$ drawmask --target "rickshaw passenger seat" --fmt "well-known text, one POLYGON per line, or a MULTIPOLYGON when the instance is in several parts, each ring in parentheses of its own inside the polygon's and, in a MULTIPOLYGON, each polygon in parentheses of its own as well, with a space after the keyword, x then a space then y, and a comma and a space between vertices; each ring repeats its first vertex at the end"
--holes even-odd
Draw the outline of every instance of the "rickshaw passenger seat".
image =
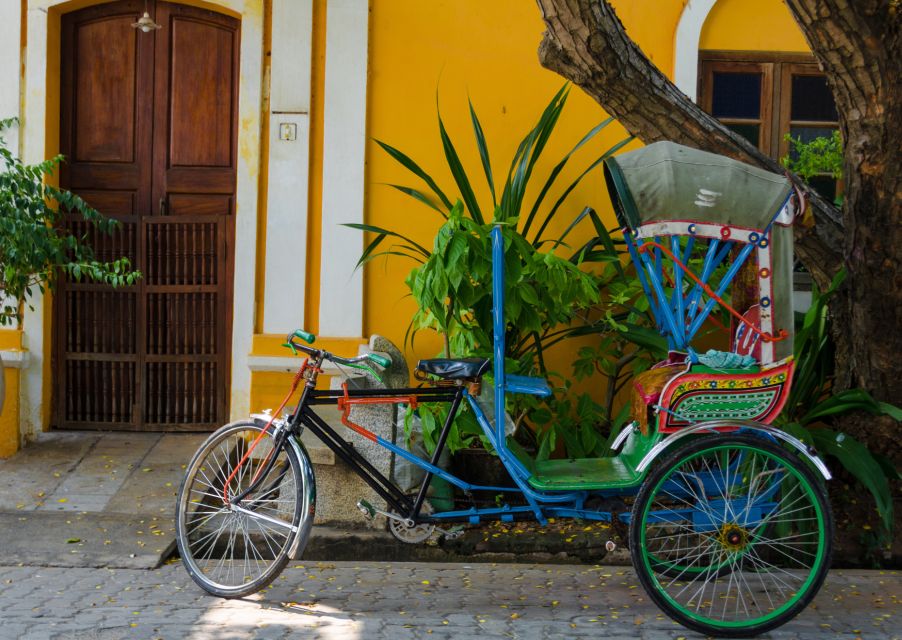
POLYGON ((669 381, 684 371, 684 365, 667 365, 647 370, 634 377, 631 398, 631 417, 638 421, 641 433, 646 436, 649 432, 650 412, 650 406, 657 402, 662 391, 669 381))

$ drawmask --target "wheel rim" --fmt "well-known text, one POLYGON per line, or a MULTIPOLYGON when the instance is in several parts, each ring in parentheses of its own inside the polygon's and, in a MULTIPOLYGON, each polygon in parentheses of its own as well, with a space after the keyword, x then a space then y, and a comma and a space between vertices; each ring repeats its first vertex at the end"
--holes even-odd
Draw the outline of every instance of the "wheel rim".
MULTIPOLYGON (((183 560, 204 585, 223 591, 237 591, 266 578, 278 569, 297 529, 300 513, 298 494, 298 472, 285 447, 279 451, 271 470, 256 492, 244 498, 239 506, 226 504, 222 493, 225 483, 260 432, 259 428, 247 426, 226 433, 217 441, 210 444, 189 470, 179 503, 179 540, 183 560)), ((234 496, 249 486, 256 473, 264 468, 273 453, 272 439, 268 434, 260 441, 229 483, 229 496, 234 496)))
POLYGON ((786 613, 805 597, 822 568, 826 555, 825 512, 808 478, 776 454, 750 445, 727 444, 703 449, 678 462, 660 478, 640 515, 642 560, 658 594, 677 611, 688 618, 705 625, 727 629, 765 624, 786 613))

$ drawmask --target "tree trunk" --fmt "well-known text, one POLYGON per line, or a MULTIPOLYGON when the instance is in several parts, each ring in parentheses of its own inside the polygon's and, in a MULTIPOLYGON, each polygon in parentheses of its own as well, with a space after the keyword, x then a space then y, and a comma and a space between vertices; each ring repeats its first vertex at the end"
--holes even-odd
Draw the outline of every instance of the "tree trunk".
MULTIPOLYGON (((899 162, 902 125, 900 74, 902 55, 899 45, 899 2, 872 0, 786 0, 823 67, 836 100, 845 148, 845 199, 842 216, 834 207, 808 189, 816 223, 813 228, 795 225, 796 252, 822 290, 843 263, 849 268, 846 291, 835 300, 837 363, 840 386, 859 385, 883 401, 898 402, 902 388, 893 363, 902 351, 901 310, 902 283, 896 249, 900 242, 900 196, 902 185, 899 162)), ((540 63, 581 87, 629 131, 647 143, 667 139, 731 157, 780 173, 785 170, 739 135, 732 133, 690 100, 651 63, 629 37, 607 0, 537 0, 547 27, 539 52, 540 63)), ((887 430, 896 426, 885 423, 876 433, 855 433, 876 449, 896 455, 900 449, 887 430)))
MULTIPOLYGON (((902 398, 902 386, 896 365, 902 351, 902 275, 898 253, 902 242, 902 72, 902 6, 899 2, 868 0, 786 0, 789 7, 824 70, 837 105, 844 148, 845 196, 843 206, 844 233, 843 256, 848 269, 847 288, 848 306, 840 311, 838 321, 851 337, 847 351, 838 355, 839 386, 865 388, 880 400, 898 404, 902 398)), ((850 420, 845 426, 852 434, 869 442, 870 446, 899 458, 898 426, 891 418, 850 420)))
MULTIPOLYGON (((780 173, 786 172, 777 162, 762 153, 744 138, 732 132, 690 100, 648 59, 628 36, 612 7, 605 0, 537 0, 548 28, 539 49, 540 63, 581 87, 631 133, 647 143, 668 140, 728 156, 780 173)), ((841 264, 842 246, 842 222, 838 211, 817 194, 806 188, 817 223, 813 229, 796 225, 796 251, 820 287, 826 287, 841 264)))

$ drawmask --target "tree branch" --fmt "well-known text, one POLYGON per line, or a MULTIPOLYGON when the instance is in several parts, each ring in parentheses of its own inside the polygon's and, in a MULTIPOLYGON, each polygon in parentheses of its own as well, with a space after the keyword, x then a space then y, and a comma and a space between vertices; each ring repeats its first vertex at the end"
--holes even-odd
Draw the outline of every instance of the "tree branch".
MULTIPOLYGON (((647 143, 668 140, 735 158, 777 173, 785 173, 785 169, 772 159, 762 153, 744 138, 726 128, 689 99, 650 61, 627 35, 621 22, 607 0, 537 0, 547 28, 539 50, 539 62, 582 88, 631 133, 647 143)), ((820 286, 826 286, 842 262, 842 221, 839 211, 794 176, 790 176, 796 184, 806 191, 816 222, 814 228, 795 225, 796 251, 820 286)))

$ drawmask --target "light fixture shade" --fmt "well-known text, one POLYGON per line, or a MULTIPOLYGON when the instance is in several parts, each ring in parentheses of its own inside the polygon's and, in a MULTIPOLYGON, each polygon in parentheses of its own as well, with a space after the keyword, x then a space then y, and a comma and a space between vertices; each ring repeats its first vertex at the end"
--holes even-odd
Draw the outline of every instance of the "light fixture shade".
POLYGON ((140 29, 142 32, 147 33, 162 28, 162 25, 158 24, 150 17, 149 12, 145 11, 142 17, 136 22, 131 25, 133 28, 140 29))

